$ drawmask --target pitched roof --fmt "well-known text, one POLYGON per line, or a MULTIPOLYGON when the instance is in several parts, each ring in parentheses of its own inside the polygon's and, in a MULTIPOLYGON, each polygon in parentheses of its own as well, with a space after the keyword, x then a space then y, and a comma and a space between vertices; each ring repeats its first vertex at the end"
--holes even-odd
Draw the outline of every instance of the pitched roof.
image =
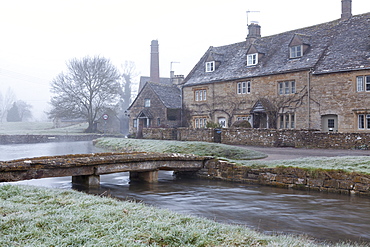
MULTIPOLYGON (((159 100, 163 103, 166 108, 177 109, 182 108, 181 91, 176 85, 171 84, 171 85, 160 84, 151 82, 146 82, 146 83, 143 87, 143 88, 148 87, 158 96, 159 100)), ((129 107, 128 110, 129 110, 135 105, 137 100, 139 97, 143 92, 143 90, 141 90, 129 107)))
MULTIPOLYGON (((150 82, 150 77, 146 76, 142 76, 140 77, 139 88, 139 92, 141 91, 144 86, 147 82, 150 82)), ((171 78, 167 78, 161 77, 160 79, 160 83, 163 84, 168 85, 172 85, 171 78)))
POLYGON ((158 96, 159 98, 162 102, 167 108, 181 108, 181 92, 179 88, 177 86, 173 85, 169 85, 161 84, 150 82, 149 85, 158 96))
POLYGON ((313 26, 290 31, 270 36, 260 38, 253 40, 248 38, 246 41, 219 47, 210 47, 198 63, 184 80, 185 86, 221 81, 225 81, 298 71, 312 69, 314 74, 330 73, 337 72, 366 69, 370 69, 370 38, 369 34, 370 26, 370 13, 354 16, 346 21, 337 20, 313 26), (295 35, 299 37, 305 45, 308 45, 308 49, 302 57, 293 59, 289 59, 289 45, 295 35), (223 54, 218 56, 220 63, 219 67, 213 72, 205 72, 204 63, 210 54, 223 54), (261 55, 257 65, 251 66, 247 66, 247 52, 252 44, 261 55))

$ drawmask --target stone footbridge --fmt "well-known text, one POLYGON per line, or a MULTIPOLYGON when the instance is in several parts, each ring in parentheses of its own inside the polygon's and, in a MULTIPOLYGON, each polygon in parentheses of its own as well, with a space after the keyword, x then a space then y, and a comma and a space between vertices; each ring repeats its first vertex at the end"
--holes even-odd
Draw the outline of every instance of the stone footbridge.
POLYGON ((86 185, 90 187, 98 187, 100 184, 100 175, 121 172, 130 172, 130 180, 139 180, 149 182, 154 182, 158 181, 158 171, 162 170, 186 172, 194 172, 203 168, 206 161, 213 157, 201 157, 192 155, 178 154, 163 154, 155 153, 135 152, 133 153, 109 153, 87 154, 68 155, 44 157, 31 158, 0 162, 0 182, 5 182, 25 180, 52 177, 72 176, 72 183, 86 185))

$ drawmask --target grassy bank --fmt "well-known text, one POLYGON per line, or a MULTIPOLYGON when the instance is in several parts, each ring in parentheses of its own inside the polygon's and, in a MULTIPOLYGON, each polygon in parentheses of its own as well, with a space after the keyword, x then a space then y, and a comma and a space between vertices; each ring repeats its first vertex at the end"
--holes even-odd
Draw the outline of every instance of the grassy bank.
POLYGON ((102 148, 115 151, 127 151, 125 152, 134 151, 152 152, 167 153, 176 153, 193 154, 203 156, 213 156, 238 160, 247 160, 264 158, 266 155, 260 152, 249 150, 243 148, 222 144, 203 142, 188 142, 174 141, 154 140, 118 138, 103 138, 96 140, 95 145, 102 148))
POLYGON ((60 128, 54 128, 52 122, 4 122, 0 124, 0 134, 7 135, 54 135, 77 134, 84 134, 84 130, 88 127, 87 123, 83 123, 77 124, 71 126, 60 128))
POLYGON ((348 172, 354 172, 370 174, 370 157, 366 156, 354 156, 332 157, 319 157, 305 158, 290 160, 286 160, 266 161, 259 159, 267 156, 262 153, 245 149, 247 148, 236 147, 220 144, 201 142, 184 142, 174 141, 152 140, 123 139, 117 138, 103 138, 96 141, 97 146, 117 151, 145 151, 152 152, 175 153, 192 153, 198 155, 206 155, 222 157, 242 165, 254 167, 297 167, 311 169, 325 169, 342 170, 348 172))
POLYGON ((69 190, 58 190, 10 185, 1 185, 0 190, 0 246, 120 246, 285 246, 362 246, 354 244, 337 244, 333 245, 315 243, 306 237, 296 237, 283 235, 269 236, 251 230, 244 227, 217 223, 213 221, 196 217, 182 215, 137 203, 116 200, 111 198, 103 198, 69 190))

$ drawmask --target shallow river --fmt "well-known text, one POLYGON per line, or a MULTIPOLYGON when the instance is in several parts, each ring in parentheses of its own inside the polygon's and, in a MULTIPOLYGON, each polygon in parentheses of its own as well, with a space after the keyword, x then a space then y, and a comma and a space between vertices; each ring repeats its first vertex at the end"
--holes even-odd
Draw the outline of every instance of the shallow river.
MULTIPOLYGON (((303 234, 322 240, 336 241, 343 240, 365 241, 370 243, 370 198, 281 189, 269 187, 216 181, 208 181, 192 179, 177 179, 173 177, 171 172, 159 172, 159 183, 153 184, 129 183, 128 173, 120 173, 101 176, 101 189, 87 191, 91 193, 104 194, 108 193, 116 197, 124 199, 133 199, 181 213, 194 215, 209 218, 221 222, 246 225, 251 228, 267 233, 280 233, 303 234)), ((74 153, 88 153, 101 151, 94 148, 90 142, 78 142, 74 143, 52 143, 25 145, 21 144, 15 145, 0 145, 0 160, 8 160, 17 158, 74 153)), ((18 182, 16 183, 67 189, 72 189, 71 177, 51 178, 18 182)))

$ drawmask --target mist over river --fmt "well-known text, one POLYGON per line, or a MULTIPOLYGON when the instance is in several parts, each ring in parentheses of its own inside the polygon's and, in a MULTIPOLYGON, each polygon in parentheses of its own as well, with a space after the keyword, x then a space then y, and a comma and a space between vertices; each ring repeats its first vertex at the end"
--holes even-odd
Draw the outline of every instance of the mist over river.
MULTIPOLYGON (((162 208, 166 208, 176 212, 209 218, 221 222, 235 224, 240 224, 265 233, 277 233, 304 234, 322 240, 334 241, 343 240, 364 241, 370 243, 370 198, 363 197, 282 189, 262 186, 193 179, 176 179, 171 172, 159 171, 159 182, 154 184, 136 183, 130 183, 128 173, 119 173, 101 176, 101 188, 94 190, 83 190, 86 192, 100 194, 110 194, 115 197, 123 199, 132 199, 162 208)), ((0 145, 0 161, 22 158, 68 154, 103 152, 95 147, 90 142, 67 142, 55 143, 4 145, 0 145)), ((60 178, 49 178, 16 182, 15 183, 66 189, 72 189, 71 177, 62 177, 60 178)))

